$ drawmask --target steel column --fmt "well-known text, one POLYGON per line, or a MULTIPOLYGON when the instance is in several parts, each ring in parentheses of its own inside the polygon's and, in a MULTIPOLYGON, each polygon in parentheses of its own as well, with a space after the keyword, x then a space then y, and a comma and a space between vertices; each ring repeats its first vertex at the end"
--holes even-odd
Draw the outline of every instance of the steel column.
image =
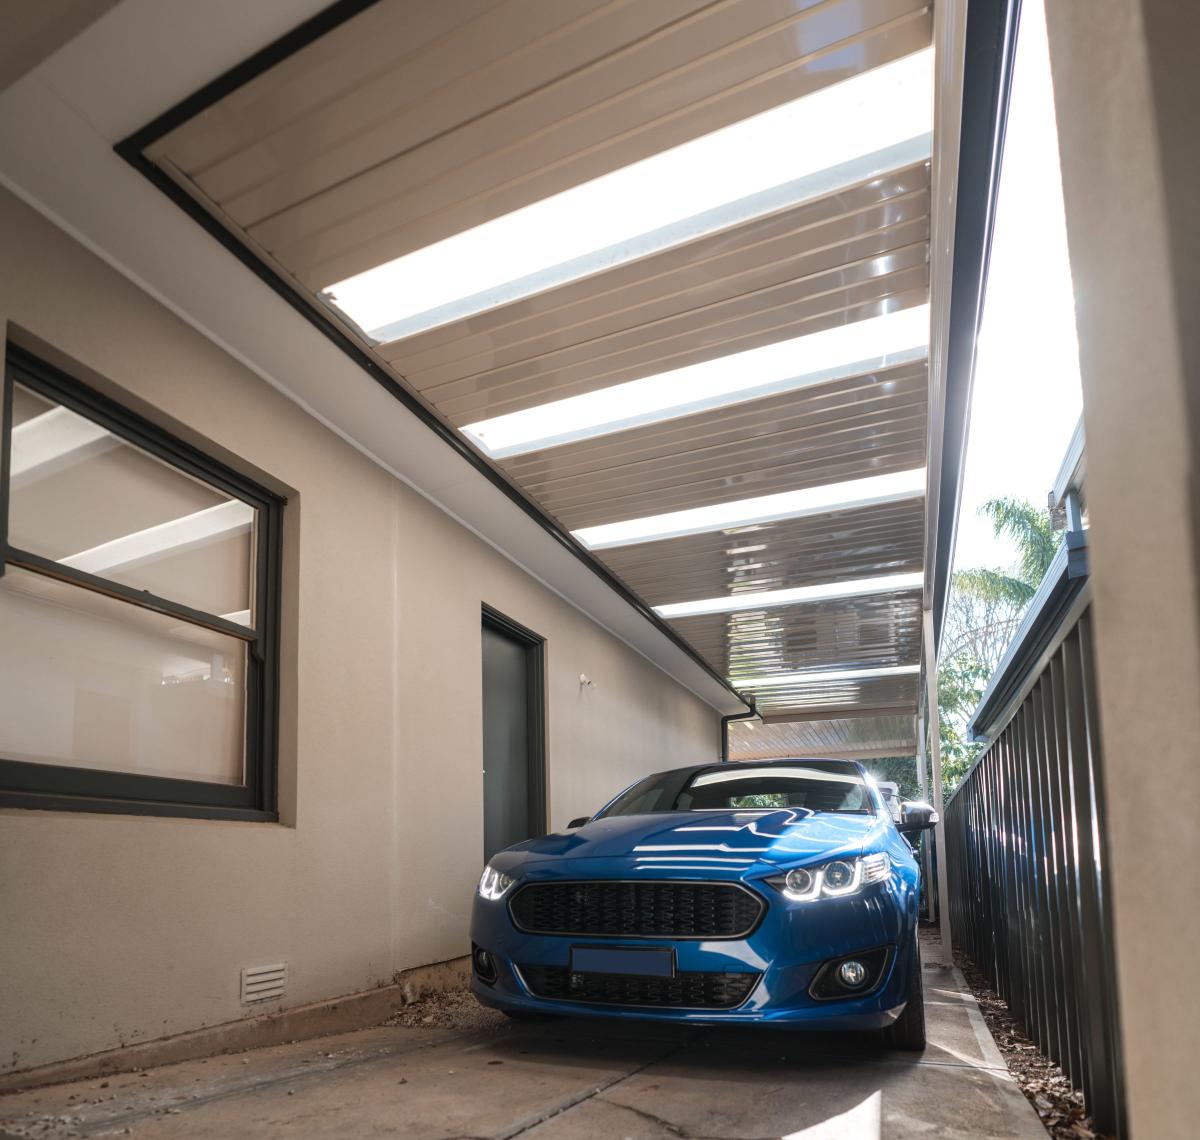
MULTIPOLYGON (((930 799, 925 729, 925 719, 923 715, 918 715, 916 736, 917 740, 917 765, 918 787, 921 800, 928 803, 930 799)), ((925 885, 924 898, 927 919, 932 920, 933 913, 931 879, 931 866, 929 844, 922 841, 920 853, 922 881, 925 885)))
POLYGON ((932 766, 931 775, 934 807, 938 817, 934 832, 936 855, 937 902, 943 961, 946 966, 953 966, 952 939, 947 866, 948 862, 943 795, 940 736, 940 721, 937 690, 937 663, 932 610, 923 610, 923 641, 930 738, 929 743, 932 766))

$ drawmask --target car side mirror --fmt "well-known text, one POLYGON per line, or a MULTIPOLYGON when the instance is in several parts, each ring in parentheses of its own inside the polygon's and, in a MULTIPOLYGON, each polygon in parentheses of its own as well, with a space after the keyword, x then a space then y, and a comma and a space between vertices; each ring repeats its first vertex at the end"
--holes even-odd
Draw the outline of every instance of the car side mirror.
POLYGON ((590 822, 590 817, 580 817, 570 821, 567 825, 567 829, 575 829, 583 826, 590 822))
POLYGON ((902 834, 908 835, 931 829, 939 820, 938 814, 931 805, 918 801, 906 801, 901 803, 900 810, 900 819, 896 826, 898 831, 902 834))

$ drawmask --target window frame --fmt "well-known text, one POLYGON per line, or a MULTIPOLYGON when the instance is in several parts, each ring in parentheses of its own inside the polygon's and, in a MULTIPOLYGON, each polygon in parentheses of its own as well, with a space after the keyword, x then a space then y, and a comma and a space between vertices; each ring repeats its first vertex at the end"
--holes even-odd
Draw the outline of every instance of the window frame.
POLYGON ((235 637, 246 644, 244 783, 237 785, 9 759, 0 754, 0 807, 272 822, 278 820, 277 799, 280 617, 283 499, 162 428, 10 341, 6 346, 0 414, 0 577, 12 566, 235 637), (8 527, 10 493, 9 480, 14 387, 17 383, 72 410, 174 468, 251 505, 258 511, 253 580, 255 626, 251 628, 59 563, 10 545, 8 527))

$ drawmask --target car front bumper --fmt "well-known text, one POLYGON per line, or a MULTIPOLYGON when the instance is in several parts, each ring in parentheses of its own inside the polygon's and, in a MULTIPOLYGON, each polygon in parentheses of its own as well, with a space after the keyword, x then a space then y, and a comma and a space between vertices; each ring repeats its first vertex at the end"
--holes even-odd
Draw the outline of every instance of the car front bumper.
POLYGON ((472 942, 493 956, 496 978, 489 983, 473 970, 473 990, 482 1003, 503 1010, 562 1015, 631 1018, 707 1024, 770 1023, 816 1029, 869 1030, 887 1027, 903 1012, 915 956, 916 893, 913 885, 896 875, 849 898, 790 903, 766 884, 744 882, 769 902, 759 925, 745 939, 686 940, 529 934, 516 928, 505 899, 493 902, 476 897, 472 923, 472 942), (536 996, 528 979, 540 966, 566 970, 573 947, 671 948, 676 973, 759 975, 745 1000, 732 1008, 690 1007, 684 1004, 618 1004, 536 996), (889 949, 886 965, 865 993, 829 998, 814 997, 809 989, 824 963, 882 947, 889 949))

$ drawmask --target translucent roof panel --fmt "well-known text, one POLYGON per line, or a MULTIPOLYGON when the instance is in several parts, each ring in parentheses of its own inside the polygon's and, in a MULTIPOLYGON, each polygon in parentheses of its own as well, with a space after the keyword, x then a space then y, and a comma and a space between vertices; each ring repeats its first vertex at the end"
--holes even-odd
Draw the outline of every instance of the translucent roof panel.
POLYGON ((812 198, 823 197, 929 155, 932 114, 932 52, 926 49, 626 166, 328 286, 323 295, 374 340, 387 343, 525 297, 812 198))

